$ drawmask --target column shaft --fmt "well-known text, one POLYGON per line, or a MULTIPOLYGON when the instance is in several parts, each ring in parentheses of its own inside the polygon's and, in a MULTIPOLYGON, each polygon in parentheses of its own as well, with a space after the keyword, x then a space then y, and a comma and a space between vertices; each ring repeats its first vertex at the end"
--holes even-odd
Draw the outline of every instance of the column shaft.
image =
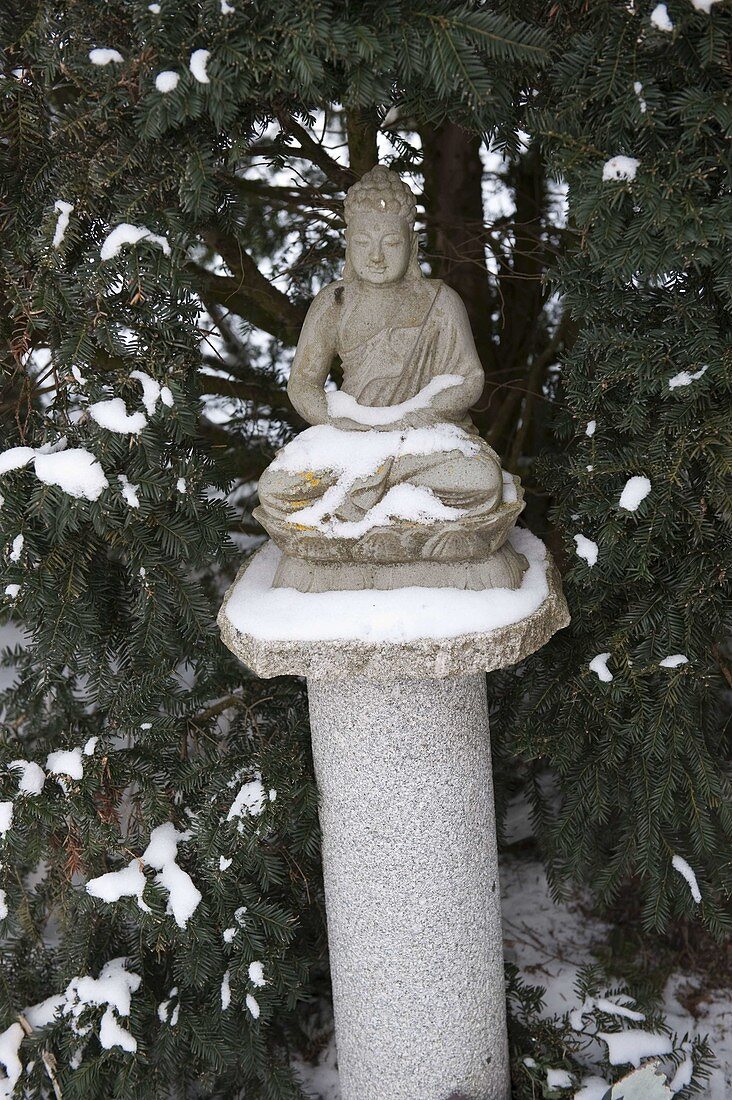
POLYGON ((467 1100, 507 1100, 510 1096, 494 804, 484 675, 478 674, 455 679, 378 682, 360 678, 308 682, 313 750, 320 800, 327 915, 342 1100, 445 1100, 456 1095, 467 1100))

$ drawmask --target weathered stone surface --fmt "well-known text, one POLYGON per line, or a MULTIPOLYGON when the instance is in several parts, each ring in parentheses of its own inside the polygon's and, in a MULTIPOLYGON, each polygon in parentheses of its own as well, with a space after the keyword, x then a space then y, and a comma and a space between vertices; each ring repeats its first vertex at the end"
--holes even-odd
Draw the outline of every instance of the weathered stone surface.
POLYGON ((307 677, 311 681, 361 676, 374 680, 425 679, 463 676, 476 671, 490 671, 517 663, 546 643, 555 632, 569 624, 569 614, 556 567, 550 562, 547 570, 548 596, 534 613, 517 623, 484 633, 472 633, 442 639, 424 638, 400 643, 337 640, 317 641, 300 641, 264 640, 237 630, 226 615, 227 602, 250 563, 244 565, 226 596, 218 617, 223 642, 244 664, 262 678, 289 674, 307 677))
POLYGON ((342 1100, 445 1100, 456 1093, 468 1100, 508 1100, 510 1092, 506 1036, 500 905, 485 677, 477 675, 450 680, 332 680, 308 682, 313 750, 320 800, 327 915, 342 1100))

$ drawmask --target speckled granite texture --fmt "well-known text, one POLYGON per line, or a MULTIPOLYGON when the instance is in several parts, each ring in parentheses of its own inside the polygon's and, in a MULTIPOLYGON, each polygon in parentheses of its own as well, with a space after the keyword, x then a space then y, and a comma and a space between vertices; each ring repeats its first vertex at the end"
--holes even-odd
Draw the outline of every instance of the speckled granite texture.
POLYGON ((505 1002, 495 824, 484 676, 474 675, 455 679, 376 681, 365 679, 309 682, 313 749, 320 799, 327 914, 336 1021, 336 1038, 343 1100, 445 1100, 456 1093, 468 1100, 508 1100, 510 1093, 506 1045, 505 1002))

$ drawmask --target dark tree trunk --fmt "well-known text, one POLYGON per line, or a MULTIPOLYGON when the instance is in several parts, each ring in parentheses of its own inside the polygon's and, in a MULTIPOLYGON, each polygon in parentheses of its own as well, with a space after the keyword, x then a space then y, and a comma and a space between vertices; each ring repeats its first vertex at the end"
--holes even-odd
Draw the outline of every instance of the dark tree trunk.
POLYGON ((493 301, 485 259, 485 232, 482 193, 483 168, 480 156, 481 136, 467 131, 451 123, 444 123, 434 129, 422 131, 424 183, 427 229, 427 257, 434 277, 442 279, 459 293, 467 308, 478 352, 489 380, 494 372, 496 364, 492 314, 493 301))

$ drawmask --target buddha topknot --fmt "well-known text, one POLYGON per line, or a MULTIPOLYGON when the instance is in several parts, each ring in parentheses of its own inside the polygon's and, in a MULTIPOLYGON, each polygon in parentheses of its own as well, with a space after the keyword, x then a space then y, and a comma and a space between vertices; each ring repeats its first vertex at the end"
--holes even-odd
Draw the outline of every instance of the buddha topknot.
POLYGON ((387 213, 396 214, 404 219, 413 228, 416 216, 416 205, 413 192, 396 174, 383 165, 376 165, 348 190, 344 203, 345 219, 347 223, 355 216, 362 213, 387 213))

